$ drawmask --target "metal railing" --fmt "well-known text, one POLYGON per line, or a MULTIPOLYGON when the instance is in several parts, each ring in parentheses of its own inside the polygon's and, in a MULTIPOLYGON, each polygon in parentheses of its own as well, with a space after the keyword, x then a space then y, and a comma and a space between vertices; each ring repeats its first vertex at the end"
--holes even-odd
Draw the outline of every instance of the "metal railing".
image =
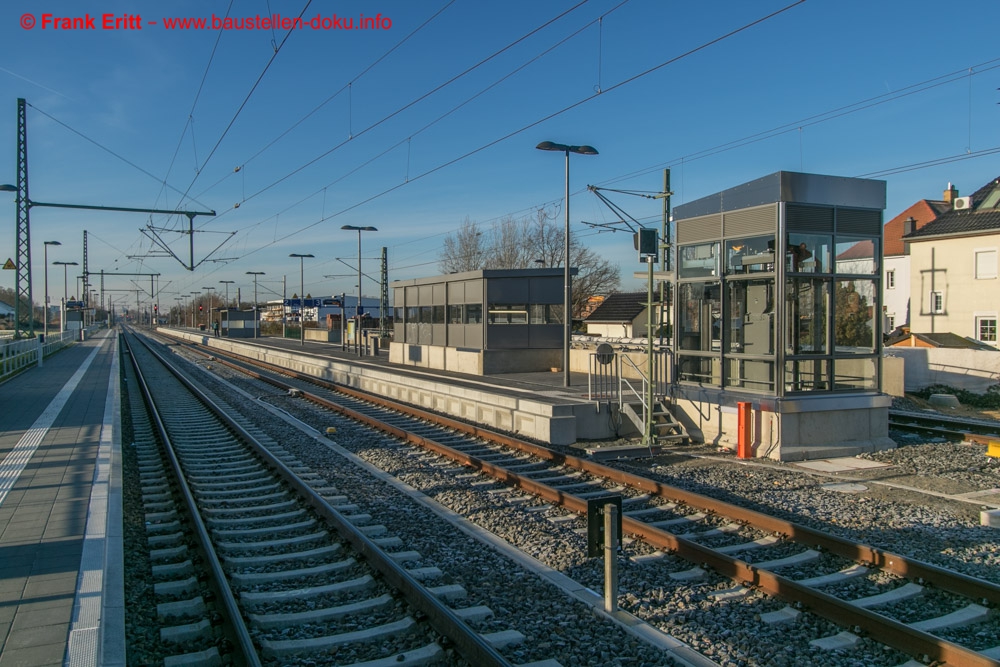
POLYGON ((43 345, 40 338, 19 340, 0 343, 0 381, 5 380, 33 365, 41 365, 44 358, 78 340, 80 331, 70 331, 50 335, 43 345))

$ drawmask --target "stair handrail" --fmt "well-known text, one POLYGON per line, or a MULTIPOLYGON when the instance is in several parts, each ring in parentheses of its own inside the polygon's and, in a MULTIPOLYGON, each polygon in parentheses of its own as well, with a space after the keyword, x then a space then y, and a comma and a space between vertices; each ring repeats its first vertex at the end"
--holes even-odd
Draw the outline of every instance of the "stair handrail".
MULTIPOLYGON (((624 364, 626 361, 638 374, 642 381, 641 388, 637 391, 630 381, 625 377, 623 372, 619 370, 620 383, 628 388, 630 392, 638 398, 642 406, 642 419, 644 424, 647 423, 647 415, 651 407, 647 405, 646 399, 648 379, 643 371, 628 355, 624 353, 620 355, 620 363, 624 364)), ((624 401, 625 391, 619 391, 619 411, 621 411, 624 401)))

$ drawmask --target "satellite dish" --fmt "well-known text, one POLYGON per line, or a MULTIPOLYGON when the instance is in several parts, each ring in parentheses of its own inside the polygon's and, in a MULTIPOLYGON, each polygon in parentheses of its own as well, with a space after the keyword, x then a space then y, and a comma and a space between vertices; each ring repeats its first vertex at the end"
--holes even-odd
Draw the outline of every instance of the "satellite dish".
POLYGON ((607 365, 613 361, 615 355, 613 347, 606 343, 602 343, 597 346, 596 353, 596 357, 598 362, 603 365, 607 365))

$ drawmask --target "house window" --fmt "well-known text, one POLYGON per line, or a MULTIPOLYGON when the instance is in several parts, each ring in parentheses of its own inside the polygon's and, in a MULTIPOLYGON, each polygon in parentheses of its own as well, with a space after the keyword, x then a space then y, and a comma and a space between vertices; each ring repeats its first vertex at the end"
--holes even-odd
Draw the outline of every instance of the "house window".
POLYGON ((974 253, 975 279, 997 279, 997 249, 991 249, 989 250, 976 250, 974 253))
POLYGON ((943 298, 943 292, 937 291, 932 291, 930 294, 930 310, 932 313, 939 314, 944 313, 943 298))
POLYGON ((895 289, 895 270, 890 270, 886 272, 886 289, 895 289))
POLYGON ((989 317, 976 317, 976 336, 979 341, 995 345, 997 344, 997 316, 991 316, 989 317))
POLYGON ((896 319, 894 315, 886 315, 886 332, 890 332, 895 330, 895 319, 896 319))

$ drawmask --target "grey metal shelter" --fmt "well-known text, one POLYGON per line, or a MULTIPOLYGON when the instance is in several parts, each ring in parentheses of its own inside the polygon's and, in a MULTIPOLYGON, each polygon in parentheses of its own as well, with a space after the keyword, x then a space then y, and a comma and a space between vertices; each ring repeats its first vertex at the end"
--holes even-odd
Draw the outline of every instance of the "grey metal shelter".
MULTIPOLYGON (((881 394, 881 254, 882 214, 886 200, 886 184, 882 181, 781 171, 674 208, 676 234, 674 347, 676 360, 673 388, 675 401, 696 415, 703 404, 714 404, 722 413, 733 412, 737 401, 750 401, 763 412, 783 416, 770 433, 758 432, 774 446, 799 446, 853 442, 861 449, 887 446, 887 398, 881 394), (856 410, 851 419, 836 419, 837 410, 856 410)), ((704 419, 706 440, 725 430, 721 414, 716 428, 704 419)))
POLYGON ((563 269, 498 270, 481 270, 394 282, 394 329, 389 361, 402 364, 477 374, 547 370, 560 366, 563 341, 563 269))

